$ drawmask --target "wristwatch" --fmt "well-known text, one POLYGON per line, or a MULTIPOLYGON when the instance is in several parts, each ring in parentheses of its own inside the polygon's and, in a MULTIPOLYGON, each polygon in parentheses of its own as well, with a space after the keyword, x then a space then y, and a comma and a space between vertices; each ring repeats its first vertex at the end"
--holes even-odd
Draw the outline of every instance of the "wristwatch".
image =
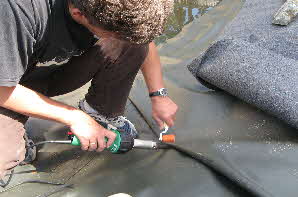
POLYGON ((162 88, 157 91, 149 93, 149 97, 160 96, 164 97, 168 96, 168 92, 166 88, 162 88))

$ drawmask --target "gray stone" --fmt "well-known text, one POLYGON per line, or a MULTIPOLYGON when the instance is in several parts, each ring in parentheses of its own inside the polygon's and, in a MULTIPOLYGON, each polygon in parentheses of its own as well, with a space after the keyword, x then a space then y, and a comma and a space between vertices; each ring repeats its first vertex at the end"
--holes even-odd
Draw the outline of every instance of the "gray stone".
POLYGON ((272 23, 278 25, 287 25, 292 21, 293 21, 296 16, 298 13, 298 0, 287 0, 283 5, 277 12, 275 15, 272 23))

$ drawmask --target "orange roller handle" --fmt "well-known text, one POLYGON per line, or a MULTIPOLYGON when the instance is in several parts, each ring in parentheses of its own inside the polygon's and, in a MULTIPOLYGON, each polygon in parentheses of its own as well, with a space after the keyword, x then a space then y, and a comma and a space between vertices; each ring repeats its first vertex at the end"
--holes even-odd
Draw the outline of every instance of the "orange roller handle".
POLYGON ((173 134, 168 134, 170 135, 163 135, 162 138, 162 142, 169 143, 174 143, 175 141, 175 137, 177 137, 173 134))

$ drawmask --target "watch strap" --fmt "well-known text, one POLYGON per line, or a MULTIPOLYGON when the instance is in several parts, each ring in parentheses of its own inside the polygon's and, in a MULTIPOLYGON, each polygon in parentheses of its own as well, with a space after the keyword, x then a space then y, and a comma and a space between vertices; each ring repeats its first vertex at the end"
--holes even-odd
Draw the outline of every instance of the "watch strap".
POLYGON ((168 89, 162 88, 157 91, 149 93, 149 97, 159 96, 163 96, 164 97, 168 95, 167 90, 168 89))
POLYGON ((149 97, 158 96, 160 96, 160 92, 158 91, 150 93, 149 92, 149 97))

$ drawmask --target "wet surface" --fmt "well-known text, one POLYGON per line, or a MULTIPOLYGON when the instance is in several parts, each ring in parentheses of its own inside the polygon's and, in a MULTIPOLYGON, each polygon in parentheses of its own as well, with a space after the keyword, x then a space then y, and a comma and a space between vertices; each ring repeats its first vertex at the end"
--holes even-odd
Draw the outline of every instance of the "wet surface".
POLYGON ((175 0, 174 8, 174 12, 173 13, 170 17, 166 26, 164 34, 154 40, 156 44, 160 44, 166 42, 166 40, 170 39, 174 37, 181 32, 184 26, 190 23, 194 20, 197 19, 208 12, 209 11, 221 1, 222 0, 175 0))

